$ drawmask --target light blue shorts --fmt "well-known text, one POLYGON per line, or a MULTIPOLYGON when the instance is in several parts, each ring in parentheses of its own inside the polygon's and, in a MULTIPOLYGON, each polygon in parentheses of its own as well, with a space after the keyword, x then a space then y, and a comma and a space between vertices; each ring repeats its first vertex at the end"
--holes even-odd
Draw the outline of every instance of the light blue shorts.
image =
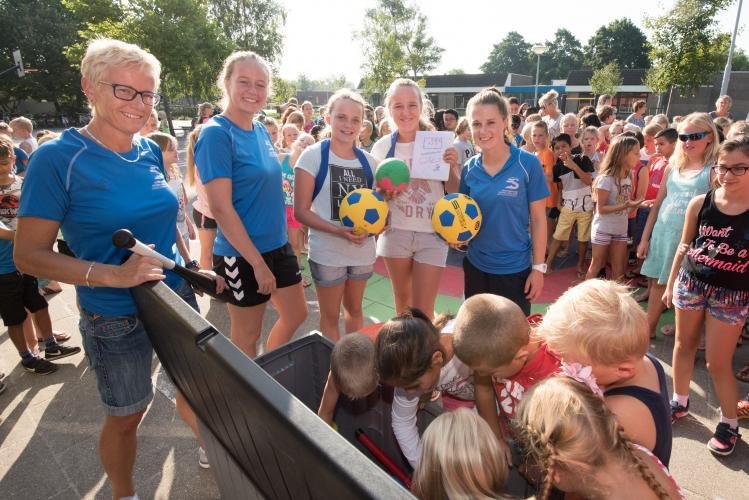
POLYGON ((357 280, 367 280, 373 275, 373 265, 357 266, 329 266, 317 263, 311 260, 309 262, 311 274, 316 286, 327 287, 333 287, 342 284, 348 279, 357 280))

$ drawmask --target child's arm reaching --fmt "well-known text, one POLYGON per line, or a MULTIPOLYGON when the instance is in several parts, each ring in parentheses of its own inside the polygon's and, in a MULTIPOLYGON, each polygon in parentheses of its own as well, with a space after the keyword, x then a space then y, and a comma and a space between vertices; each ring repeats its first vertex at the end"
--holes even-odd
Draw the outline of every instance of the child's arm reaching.
POLYGON ((408 398, 404 390, 396 388, 394 393, 391 416, 393 431, 403 454, 414 469, 418 465, 421 449, 420 437, 418 432, 417 423, 417 414, 419 401, 418 397, 412 398, 408 398))
POLYGON ((330 425, 332 425, 334 412, 336 406, 340 395, 340 391, 334 381, 331 374, 329 373, 322 397, 320 405, 317 413, 320 418, 330 425))
POLYGON ((496 394, 493 386, 493 382, 490 376, 479 376, 474 373, 474 391, 475 403, 478 414, 486 421, 492 431, 497 437, 508 464, 512 464, 512 458, 510 449, 503 434, 499 416, 497 410, 496 394))

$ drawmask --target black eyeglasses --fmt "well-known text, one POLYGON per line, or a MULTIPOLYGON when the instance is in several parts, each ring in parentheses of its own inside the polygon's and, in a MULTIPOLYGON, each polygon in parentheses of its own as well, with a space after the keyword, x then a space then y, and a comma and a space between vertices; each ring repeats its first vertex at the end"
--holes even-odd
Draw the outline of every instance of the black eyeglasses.
POLYGON ((97 83, 108 85, 112 87, 114 97, 121 100, 128 101, 133 101, 139 94, 143 103, 148 106, 157 106, 161 99, 161 95, 157 93, 146 91, 138 91, 134 88, 127 85, 100 81, 97 83))
POLYGON ((679 134, 678 136, 679 140, 683 142, 692 141, 697 141, 702 139, 711 133, 706 131, 707 132, 700 132, 685 134, 679 134))
POLYGON ((749 167, 745 166, 740 166, 728 167, 724 165, 714 165, 713 170, 719 174, 723 175, 730 171, 733 176, 741 176, 745 175, 749 167))

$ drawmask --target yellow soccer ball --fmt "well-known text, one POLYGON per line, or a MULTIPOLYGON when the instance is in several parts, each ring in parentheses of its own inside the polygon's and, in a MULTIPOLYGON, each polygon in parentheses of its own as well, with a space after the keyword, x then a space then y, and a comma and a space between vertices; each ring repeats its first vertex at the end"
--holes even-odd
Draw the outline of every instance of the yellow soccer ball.
POLYGON ((357 234, 367 233, 372 234, 379 234, 385 227, 389 210, 387 203, 379 193, 367 188, 360 188, 349 193, 342 201, 339 210, 339 216, 342 223, 345 227, 353 228, 357 234))
POLYGON ((477 203, 467 195, 458 193, 450 193, 439 200, 435 205, 431 220, 434 231, 450 245, 460 245, 465 244, 473 238, 480 230, 482 219, 481 211, 477 203))

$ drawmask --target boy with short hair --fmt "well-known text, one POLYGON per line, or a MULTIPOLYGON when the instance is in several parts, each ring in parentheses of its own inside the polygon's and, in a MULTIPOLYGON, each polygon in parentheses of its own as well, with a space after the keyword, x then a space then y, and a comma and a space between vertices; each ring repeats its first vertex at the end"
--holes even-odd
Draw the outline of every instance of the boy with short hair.
POLYGON ((335 345, 331 354, 330 370, 317 415, 330 425, 333 421, 333 416, 335 408, 341 393, 352 399, 365 398, 375 390, 379 382, 376 365, 374 341, 383 323, 365 327, 362 332, 352 333, 343 336, 335 345))
POLYGON ((0 197, 4 202, 0 206, 0 316, 7 327, 11 340, 21 356, 23 367, 28 371, 39 374, 53 373, 58 368, 48 360, 60 359, 80 352, 80 347, 67 347, 59 345, 53 335, 51 321, 46 300, 39 294, 37 278, 22 274, 16 269, 13 259, 13 239, 15 234, 16 218, 23 179, 13 173, 15 158, 12 141, 4 136, 0 136, 0 197), (39 357, 29 350, 23 333, 23 324, 27 316, 26 309, 30 312, 45 345, 45 358, 39 357))
POLYGON ((552 146, 555 162, 553 169, 553 180, 557 185, 560 193, 559 204, 560 214, 550 247, 546 263, 547 267, 547 273, 551 273, 551 267, 561 245, 569 239, 573 225, 577 224, 578 253, 577 274, 578 278, 584 278, 586 272, 585 259, 587 248, 587 244, 590 240, 590 231, 594 210, 591 185, 592 181, 592 175, 595 171, 594 165, 588 157, 581 154, 571 154, 571 137, 567 134, 561 134, 552 140, 552 146))
MULTIPOLYGON (((16 157, 15 164, 15 174, 23 177, 25 174, 26 165, 28 164, 29 156, 26 152, 19 148, 14 146, 14 152, 16 157)), ((13 138, 13 130, 10 125, 3 121, 0 121, 0 135, 5 136, 12 140, 13 138)))
POLYGON ((509 421, 514 418, 517 406, 525 391, 540 381, 556 373, 560 366, 560 359, 548 349, 545 343, 531 332, 531 328, 522 310, 513 302, 503 297, 491 294, 477 294, 467 299, 461 306, 457 314, 453 328, 453 344, 454 354, 473 370, 476 408, 498 437, 508 439, 510 430, 509 421))
POLYGON ((26 153, 30 155, 38 148, 38 144, 33 135, 33 123, 27 117, 16 117, 9 124, 12 129, 13 138, 20 141, 19 147, 26 153))
POLYGON ((539 336, 567 363, 575 363, 591 367, 592 373, 603 392, 604 400, 630 439, 652 451, 666 466, 671 454, 671 412, 665 374, 660 362, 648 353, 649 339, 646 313, 631 296, 628 287, 612 281, 592 279, 570 288, 548 309, 538 330, 539 336))

